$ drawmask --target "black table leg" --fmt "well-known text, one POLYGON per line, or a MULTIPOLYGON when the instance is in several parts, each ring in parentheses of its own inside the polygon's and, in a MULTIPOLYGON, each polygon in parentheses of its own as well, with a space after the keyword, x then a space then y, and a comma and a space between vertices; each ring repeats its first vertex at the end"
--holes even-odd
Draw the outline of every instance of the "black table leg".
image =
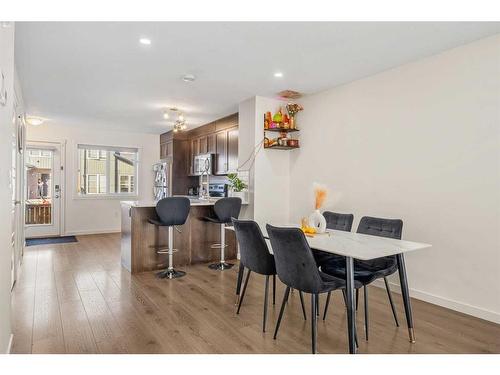
POLYGON ((238 274, 237 278, 236 295, 236 300, 235 305, 237 306, 239 302, 241 286, 244 272, 244 266, 240 260, 238 274))
POLYGON ((347 311, 348 330, 349 352, 351 354, 356 354, 355 331, 355 312, 354 289, 354 272, 353 257, 346 257, 346 289, 347 311))
POLYGON ((408 329, 410 342, 413 343, 415 342, 415 337, 414 333, 412 313, 410 297, 409 292, 408 283, 406 271, 404 259, 404 254, 399 254, 395 257, 397 257, 398 268, 402 295, 404 303, 406 318, 408 329))

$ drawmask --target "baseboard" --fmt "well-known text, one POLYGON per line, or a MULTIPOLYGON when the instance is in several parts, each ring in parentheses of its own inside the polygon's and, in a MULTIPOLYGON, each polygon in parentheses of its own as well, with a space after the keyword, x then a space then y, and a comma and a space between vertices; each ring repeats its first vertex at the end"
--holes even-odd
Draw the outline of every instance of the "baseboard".
MULTIPOLYGON (((439 296, 433 294, 410 288, 410 293, 411 297, 420 300, 443 307, 469 315, 499 324, 500 324, 500 313, 484 309, 471 305, 439 296)), ((390 282, 391 291, 401 294, 401 290, 399 284, 390 282)), ((372 285, 382 288, 386 288, 382 279, 380 279, 375 281, 372 285)))
POLYGON ((109 230, 88 230, 72 231, 68 231, 63 235, 67 236, 72 235, 78 236, 76 235, 84 235, 101 234, 120 233, 121 231, 120 229, 116 230, 117 229, 113 229, 109 230))
POLYGON ((12 345, 13 341, 13 334, 10 334, 9 342, 7 348, 6 354, 10 354, 11 352, 12 345))

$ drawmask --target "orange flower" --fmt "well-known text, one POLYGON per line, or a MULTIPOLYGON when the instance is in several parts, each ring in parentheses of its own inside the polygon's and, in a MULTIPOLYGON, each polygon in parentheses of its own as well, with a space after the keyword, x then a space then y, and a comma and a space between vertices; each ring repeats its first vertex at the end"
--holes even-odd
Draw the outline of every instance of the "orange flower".
POLYGON ((315 200, 315 209, 320 209, 323 205, 326 199, 327 194, 327 190, 325 186, 315 184, 314 188, 315 200))

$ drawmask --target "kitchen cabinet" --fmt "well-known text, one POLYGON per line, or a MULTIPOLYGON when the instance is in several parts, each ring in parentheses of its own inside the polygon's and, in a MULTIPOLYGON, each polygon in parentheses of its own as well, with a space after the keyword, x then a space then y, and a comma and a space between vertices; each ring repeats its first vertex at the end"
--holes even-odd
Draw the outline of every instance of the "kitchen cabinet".
POLYGON ((206 154, 208 149, 207 144, 207 137, 205 136, 199 138, 199 153, 202 154, 206 154))
POLYGON ((216 135, 214 134, 209 134, 207 137, 207 153, 211 153, 215 154, 216 152, 216 135))
POLYGON ((172 157, 173 155, 173 141, 171 140, 160 144, 160 158, 163 159, 164 159, 168 157, 172 157))
POLYGON ((237 171, 238 167, 238 128, 228 130, 227 135, 227 173, 233 173, 237 171))
POLYGON ((216 133, 216 163, 215 174, 226 174, 228 169, 227 148, 227 131, 223 131, 216 133))
POLYGON ((199 139, 197 138, 191 140, 190 155, 190 167, 188 172, 189 174, 193 174, 194 172, 194 159, 199 153, 199 139))
POLYGON ((196 128, 186 132, 179 132, 174 134, 172 131, 165 133, 160 136, 160 149, 161 159, 171 155, 174 161, 184 159, 184 176, 179 176, 189 181, 196 177, 187 177, 193 174, 194 170, 194 160, 195 156, 208 153, 215 154, 215 160, 212 174, 225 175, 228 173, 237 171, 238 165, 238 114, 233 114, 196 128), (181 139, 184 143, 182 148, 178 148, 178 144, 181 139))

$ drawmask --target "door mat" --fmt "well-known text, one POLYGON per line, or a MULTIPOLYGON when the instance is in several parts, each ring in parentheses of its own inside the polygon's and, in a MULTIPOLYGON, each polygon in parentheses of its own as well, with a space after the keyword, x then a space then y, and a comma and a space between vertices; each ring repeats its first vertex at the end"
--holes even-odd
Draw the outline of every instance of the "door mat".
POLYGON ((49 244, 54 244, 67 243, 78 242, 78 241, 75 236, 65 236, 61 237, 56 237, 36 238, 26 239, 26 246, 42 245, 49 244))

